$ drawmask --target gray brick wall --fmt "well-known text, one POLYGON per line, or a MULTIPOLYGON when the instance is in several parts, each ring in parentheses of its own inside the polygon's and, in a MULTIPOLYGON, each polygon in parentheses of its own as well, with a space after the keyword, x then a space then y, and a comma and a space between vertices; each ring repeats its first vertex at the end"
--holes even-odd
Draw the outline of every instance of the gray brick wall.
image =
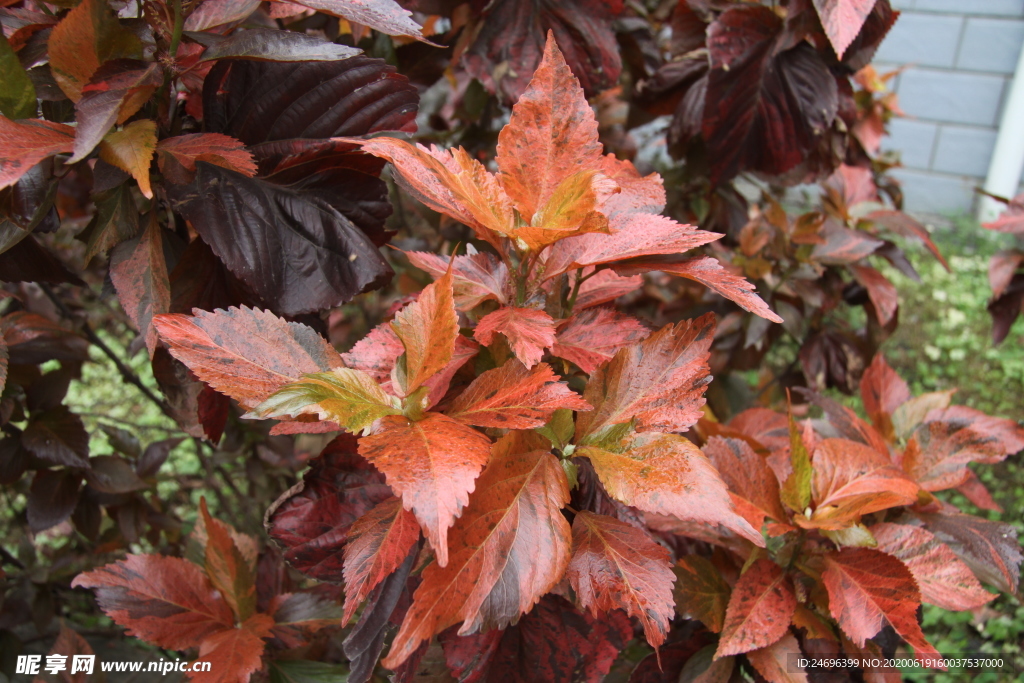
POLYGON ((893 172, 903 183, 907 210, 924 213, 951 214, 971 212, 976 200, 973 188, 983 184, 993 151, 1003 103, 1024 41, 1024 0, 891 0, 902 15, 876 54, 875 67, 882 72, 906 66, 892 84, 908 117, 894 120, 883 149, 900 150, 904 168, 893 172))

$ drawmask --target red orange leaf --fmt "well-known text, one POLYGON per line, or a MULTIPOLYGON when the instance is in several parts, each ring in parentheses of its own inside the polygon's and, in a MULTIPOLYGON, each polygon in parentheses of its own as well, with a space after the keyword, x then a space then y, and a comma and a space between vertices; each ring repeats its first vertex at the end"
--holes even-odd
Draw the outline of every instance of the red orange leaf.
MULTIPOLYGON (((612 301, 623 295, 636 291, 643 286, 643 276, 622 277, 610 270, 602 270, 592 274, 593 267, 585 268, 582 275, 586 278, 581 284, 575 304, 574 310, 578 311, 612 301)), ((574 284, 575 280, 569 279, 574 284)))
POLYGON ((391 371, 398 358, 404 351, 401 340, 394 331, 389 323, 385 322, 371 330, 365 337, 360 340, 346 353, 341 356, 345 366, 364 372, 383 384, 390 381, 391 371))
POLYGON ((405 352, 398 360, 392 372, 393 389, 401 391, 400 395, 408 395, 420 387, 428 379, 444 368, 452 358, 455 343, 459 333, 458 319, 453 296, 453 276, 450 269, 446 274, 422 290, 417 300, 400 311, 391 323, 391 327, 402 342, 405 352))
POLYGON ((248 683, 251 674, 261 667, 264 647, 263 638, 270 636, 274 621, 268 614, 255 614, 238 627, 216 633, 205 638, 199 646, 199 661, 210 663, 210 672, 192 671, 188 673, 192 680, 201 683, 248 683))
POLYGON ((382 418, 378 432, 360 440, 359 453, 384 474, 390 487, 402 498, 405 509, 413 511, 436 554, 440 567, 448 564, 448 546, 446 540, 449 528, 461 513, 475 487, 474 481, 489 458, 491 442, 484 434, 438 413, 427 413, 423 420, 413 422, 402 416, 389 416, 382 418))
POLYGON ((577 447, 575 454, 589 458, 609 495, 623 503, 646 511, 714 525, 720 524, 758 545, 765 545, 760 532, 734 511, 726 486, 713 465, 695 445, 684 437, 674 434, 644 433, 609 450, 592 446, 577 447))
POLYGON ((427 206, 469 226, 482 238, 500 247, 495 234, 510 234, 514 226, 514 217, 512 205, 495 176, 462 149, 446 150, 415 145, 394 138, 380 137, 367 141, 361 141, 363 151, 388 160, 395 167, 398 182, 412 196, 427 206))
POLYGON ((266 514, 266 527, 270 537, 283 547, 285 559, 302 573, 319 580, 340 583, 343 577, 343 552, 352 524, 376 505, 393 496, 381 475, 356 453, 357 440, 349 435, 342 435, 333 440, 313 462, 301 483, 287 492, 273 504, 266 514))
POLYGON ((501 173, 501 184, 525 221, 532 223, 535 215, 548 201, 562 182, 579 171, 598 168, 602 152, 596 119, 579 83, 566 64, 553 36, 549 33, 541 61, 533 75, 529 85, 513 108, 509 124, 499 132, 496 161, 501 173))
POLYGON ((553 355, 573 362, 585 372, 591 374, 600 366, 610 360, 618 349, 638 342, 650 335, 650 330, 637 319, 609 308, 599 308, 583 311, 576 314, 559 326, 554 343, 551 350, 553 355))
POLYGON ((588 233, 611 233, 608 218, 597 209, 609 197, 619 191, 618 185, 602 174, 586 168, 563 179, 527 225, 516 228, 512 236, 536 252, 552 243, 570 236, 588 233))
POLYGON ((763 648, 747 652, 746 657, 758 672, 770 683, 808 683, 809 678, 803 667, 796 663, 791 663, 790 655, 801 652, 798 641, 791 633, 787 632, 773 644, 763 648))
POLYGON ((614 518, 581 510, 576 515, 572 528, 573 552, 567 575, 581 605, 595 615, 599 612, 622 608, 632 616, 638 617, 643 627, 647 641, 656 648, 663 643, 675 607, 671 592, 674 579, 668 551, 656 543, 642 530, 614 518))
POLYGON ((706 558, 695 554, 682 556, 674 569, 677 580, 673 591, 677 612, 681 617, 698 619, 710 630, 716 633, 721 633, 730 596, 731 589, 717 568, 706 558))
POLYGON ((875 4, 877 0, 814 0, 814 4, 826 33, 834 49, 837 56, 841 59, 847 49, 857 36, 875 4))
POLYGON ((897 234, 922 242, 947 271, 951 271, 947 262, 931 238, 928 229, 918 221, 902 211, 888 210, 873 211, 866 216, 867 219, 897 234))
POLYGON ((705 401, 703 394, 710 379, 708 361, 715 324, 714 314, 706 314, 700 318, 666 326, 639 343, 620 349, 610 363, 594 372, 583 396, 596 409, 580 416, 577 429, 578 439, 593 439, 610 426, 635 420, 639 431, 685 431, 700 418, 705 401))
POLYGON ((450 257, 446 257, 426 252, 405 252, 411 263, 415 266, 430 273, 434 278, 442 277, 452 261, 454 299, 458 310, 466 312, 485 300, 495 300, 502 304, 507 303, 506 291, 510 284, 507 266, 493 255, 485 252, 450 257))
POLYGON ((918 486, 884 456, 869 447, 844 439, 825 439, 815 449, 813 460, 812 497, 815 507, 809 521, 798 517, 800 525, 826 529, 842 529, 857 521, 861 515, 893 507, 912 504, 917 501, 918 486))
POLYGON ((761 519, 757 523, 751 522, 755 529, 759 530, 765 516, 770 517, 777 522, 788 523, 788 517, 780 502, 778 479, 763 457, 755 452, 747 442, 737 439, 716 437, 708 439, 703 450, 728 486, 731 492, 748 503, 756 509, 761 519))
POLYGON ((544 311, 533 309, 505 306, 481 318, 473 335, 478 341, 486 346, 491 346, 497 332, 505 335, 514 353, 528 369, 539 363, 546 348, 553 345, 555 337, 555 321, 544 311))
POLYGON ((922 600, 951 611, 974 609, 990 601, 996 596, 985 591, 968 566, 955 555, 952 550, 924 528, 892 523, 882 523, 871 526, 870 530, 878 544, 877 549, 896 557, 910 569, 920 589, 922 600))
POLYGON ((246 148, 242 142, 232 137, 218 133, 196 133, 161 139, 157 145, 158 165, 162 173, 167 174, 171 166, 169 162, 173 160, 187 171, 192 172, 196 171, 196 161, 202 161, 217 165, 237 172, 248 177, 254 176, 258 170, 252 155, 246 148))
POLYGON ((346 600, 343 623, 348 622, 360 604, 378 584, 402 564, 420 537, 420 529, 413 514, 403 509, 400 498, 392 498, 382 502, 353 523, 344 552, 344 573, 346 600))
POLYGON ((870 365, 864 372, 861 379, 860 390, 865 410, 880 433, 891 439, 894 434, 892 416, 896 409, 911 398, 909 387, 889 365, 881 354, 876 354, 870 365))
POLYGON ((830 611, 845 633, 860 647, 864 647, 865 641, 875 636, 887 621, 908 644, 913 646, 918 657, 940 656, 925 638, 917 621, 917 611, 921 601, 921 594, 909 569, 897 559, 880 551, 866 548, 846 548, 838 552, 826 555, 822 580, 828 592, 830 611))
POLYGON ((859 284, 865 288, 872 303, 879 322, 883 326, 889 324, 898 309, 898 296, 895 286, 883 275, 877 270, 869 266, 850 264, 849 269, 859 284))
POLYGON ((724 268, 717 258, 704 256, 683 261, 661 260, 654 258, 640 258, 615 267, 615 271, 625 275, 654 270, 658 270, 692 280, 703 284, 720 295, 732 301, 745 310, 768 320, 779 323, 784 322, 756 293, 754 285, 743 277, 735 275, 724 268))
POLYGON ((47 157, 60 153, 71 153, 74 143, 74 128, 66 125, 37 119, 30 119, 18 122, 12 121, 0 114, 0 189, 13 185, 37 163, 47 157))
POLYGON ((768 646, 778 641, 787 631, 797 603, 791 586, 783 569, 771 559, 762 557, 749 566, 734 586, 726 613, 719 644, 714 658, 743 653, 768 646))
POLYGON ((73 587, 94 588, 101 608, 116 622, 127 629, 129 634, 161 647, 182 650, 197 646, 206 637, 232 627, 235 622, 231 610, 198 566, 182 559, 157 555, 129 555, 125 559, 77 576, 72 583, 73 587))
POLYGON ((519 361, 513 358, 500 367, 482 373, 457 397, 445 414, 467 424, 478 426, 511 429, 527 429, 543 426, 557 409, 589 410, 590 406, 554 374, 550 366, 541 363, 529 370, 519 361))
POLYGON ((546 440, 532 433, 512 432, 495 444, 490 464, 482 473, 467 508, 450 531, 451 556, 447 566, 431 563, 422 574, 423 579, 383 665, 392 669, 407 658, 422 641, 461 620, 460 636, 505 626, 527 612, 560 580, 568 564, 570 547, 569 528, 560 510, 569 500, 568 483, 557 459, 549 453, 546 440))
POLYGON ((143 336, 151 359, 155 353, 159 340, 157 330, 153 324, 154 317, 169 310, 171 296, 169 279, 163 248, 162 230, 157 220, 150 220, 146 228, 137 237, 117 245, 111 252, 109 273, 123 308, 143 336))
POLYGON ((258 405, 283 385, 296 381, 304 374, 327 371, 343 365, 341 358, 333 348, 311 328, 281 319, 269 312, 256 309, 232 308, 210 312, 199 311, 194 317, 177 314, 156 316, 153 323, 172 355, 186 365, 201 380, 248 408, 258 405))
POLYGON ((218 520, 214 520, 209 514, 204 497, 199 504, 207 539, 204 556, 204 568, 211 582, 231 608, 240 621, 244 621, 253 615, 256 605, 255 578, 253 574, 256 559, 250 564, 232 538, 231 529, 218 520))

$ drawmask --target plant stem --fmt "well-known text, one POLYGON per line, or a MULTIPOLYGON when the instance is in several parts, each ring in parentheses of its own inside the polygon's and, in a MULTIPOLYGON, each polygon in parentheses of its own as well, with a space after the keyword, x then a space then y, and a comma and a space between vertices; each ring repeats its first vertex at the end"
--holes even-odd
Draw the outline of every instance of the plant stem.
POLYGON ((176 58, 177 50, 179 46, 183 30, 183 22, 184 20, 182 10, 181 0, 173 0, 174 19, 174 23, 172 35, 169 47, 169 56, 172 60, 176 58))

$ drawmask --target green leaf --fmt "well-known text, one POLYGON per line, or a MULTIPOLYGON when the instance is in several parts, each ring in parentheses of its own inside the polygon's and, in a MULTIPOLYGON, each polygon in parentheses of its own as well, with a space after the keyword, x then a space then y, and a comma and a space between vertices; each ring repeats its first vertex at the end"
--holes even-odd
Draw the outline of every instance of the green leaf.
POLYGON ((792 472, 780 489, 780 497, 783 503, 793 511, 803 514, 809 505, 811 498, 811 489, 812 467, 806 447, 802 439, 791 412, 789 418, 789 424, 792 472))
POLYGON ((270 663, 270 683, 346 683, 349 674, 344 666, 309 660, 277 660, 270 663))
POLYGON ((285 419, 303 415, 316 415, 322 420, 334 420, 353 433, 369 428, 375 420, 388 415, 400 415, 402 411, 371 376, 361 371, 348 368, 336 368, 332 371, 304 375, 304 380, 285 385, 252 410, 247 416, 252 417, 285 419))
POLYGON ((536 428, 535 431, 549 439, 554 447, 560 450, 564 449, 570 442, 574 434, 575 428, 575 424, 573 418, 573 411, 567 408, 563 408, 555 411, 551 418, 544 426, 536 428))
POLYGON ((36 114, 37 108, 35 87, 22 67, 15 52, 11 47, 6 37, 0 34, 0 113, 11 119, 33 118, 36 114))

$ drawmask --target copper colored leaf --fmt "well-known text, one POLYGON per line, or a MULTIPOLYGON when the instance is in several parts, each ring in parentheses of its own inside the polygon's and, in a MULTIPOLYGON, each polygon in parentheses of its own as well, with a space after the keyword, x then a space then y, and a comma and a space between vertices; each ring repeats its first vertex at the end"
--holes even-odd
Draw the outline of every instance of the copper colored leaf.
POLYGON ((954 554, 952 550, 925 528, 891 523, 880 523, 872 526, 870 530, 878 543, 877 549, 896 557, 908 567, 920 588, 922 600, 948 610, 959 611, 978 608, 990 601, 996 596, 985 591, 967 565, 954 554))
POLYGON ((204 0, 198 6, 186 19, 184 23, 184 31, 201 31, 242 21, 251 15, 259 6, 258 0, 204 0))
POLYGON ((618 654, 632 638, 632 625, 623 612, 617 611, 596 618, 588 614, 581 614, 561 596, 549 592, 529 613, 503 631, 495 630, 480 634, 460 637, 449 631, 440 635, 447 664, 455 678, 462 683, 482 683, 498 679, 512 683, 559 683, 563 681, 600 682, 609 671, 618 654))
POLYGON ((855 442, 843 439, 824 439, 815 450, 813 460, 812 495, 815 508, 808 522, 799 518, 801 525, 836 530, 849 526, 865 514, 889 508, 916 503, 919 486, 877 451, 855 442))
POLYGON ((784 570, 769 558, 760 558, 749 566, 740 577, 732 591, 715 657, 719 658, 724 656, 743 653, 773 644, 786 633, 796 606, 796 598, 784 570))
POLYGON ((914 649, 917 657, 941 657, 926 639, 918 623, 916 614, 921 602, 921 594, 910 570, 899 560, 880 551, 866 548, 848 548, 826 555, 822 580, 828 592, 830 612, 843 630, 859 647, 864 647, 866 640, 875 636, 886 622, 914 649))
POLYGON ((858 283, 865 288, 874 307, 880 325, 888 325, 895 315, 898 309, 898 300, 896 288, 884 275, 872 267, 854 264, 849 264, 849 269, 858 283))
POLYGON ((420 537, 420 529, 413 514, 403 509, 400 498, 391 498, 380 503, 353 523, 344 551, 345 612, 342 621, 347 623, 361 604, 375 587, 403 563, 420 537))
POLYGON ((360 24, 389 35, 398 36, 406 36, 422 39, 421 28, 411 17, 411 12, 403 8, 394 0, 300 0, 297 4, 360 24))
POLYGON ((467 74, 480 80, 488 91, 497 93, 505 104, 513 104, 533 82, 532 78, 545 52, 545 34, 553 35, 561 49, 572 73, 578 76, 587 96, 592 96, 616 85, 621 69, 620 49, 616 41, 614 20, 622 7, 621 3, 586 0, 542 0, 538 2, 523 3, 516 0, 498 0, 484 6, 474 33, 475 38, 463 59, 467 74))
POLYGON ((153 324, 154 316, 168 312, 170 305, 170 286, 163 246, 163 230, 155 219, 149 221, 147 227, 137 237, 119 244, 112 250, 110 261, 110 276, 122 307, 143 336, 151 358, 155 352, 159 339, 157 331, 153 324))
POLYGON ((740 276, 727 271, 717 258, 704 256, 680 262, 667 261, 663 262, 656 259, 637 259, 616 267, 616 271, 625 274, 639 273, 648 270, 658 270, 699 282, 720 295, 732 301, 745 310, 773 322, 782 323, 782 318, 772 311, 764 301, 758 296, 752 283, 740 276))
POLYGON ((178 314, 156 316, 154 324, 173 356, 184 363, 201 380, 238 401, 246 408, 251 408, 263 401, 283 385, 296 381, 304 374, 328 371, 343 364, 337 352, 311 328, 279 318, 268 312, 257 309, 233 308, 211 312, 200 311, 193 317, 178 314))
POLYGON ((946 270, 950 271, 949 265, 931 238, 927 228, 915 219, 902 211, 881 210, 868 214, 867 219, 897 234, 923 242, 926 247, 943 266, 946 270))
POLYGON ((509 124, 499 133, 496 162, 501 172, 501 184, 524 220, 531 222, 536 214, 549 200, 563 181, 579 171, 597 167, 603 149, 598 141, 597 122, 576 77, 571 72, 558 48, 553 34, 549 33, 542 58, 527 87, 513 108, 509 124))
POLYGON ((797 639, 790 633, 786 631, 781 638, 771 645, 755 650, 746 653, 746 657, 754 667, 764 678, 772 683, 808 683, 809 678, 803 667, 797 662, 792 664, 790 656, 801 652, 797 639))
POLYGON ((63 124, 36 119, 14 122, 0 115, 0 189, 13 185, 36 164, 45 158, 60 153, 70 153, 74 145, 74 128, 63 124))
POLYGON ((402 416, 383 417, 377 432, 360 440, 359 453, 384 474, 390 487, 402 498, 404 507, 414 513, 436 554, 440 566, 448 565, 448 529, 462 512, 475 485, 474 481, 489 458, 491 441, 484 434, 438 413, 427 413, 423 420, 413 422, 402 416))
POLYGON ((81 99, 83 88, 101 65, 111 60, 123 58, 142 58, 143 47, 140 40, 136 35, 120 25, 118 19, 104 0, 84 0, 67 14, 51 32, 48 42, 48 51, 51 70, 58 85, 72 101, 77 102, 81 99))
POLYGON ((609 308, 596 308, 577 313, 563 323, 559 325, 554 343, 551 349, 552 354, 573 362, 585 372, 591 374, 599 367, 610 360, 617 350, 638 342, 650 335, 650 329, 637 319, 609 308))
POLYGON ((555 339, 555 321, 544 311, 534 309, 505 306, 481 318, 474 333, 474 337, 482 344, 489 347, 493 342, 496 334, 501 333, 506 337, 515 355, 528 369, 540 362, 546 348, 551 347, 555 339))
POLYGON ((313 463, 300 484, 288 491, 266 511, 266 525, 268 533, 284 550, 285 559, 302 573, 319 580, 340 583, 343 577, 343 550, 353 523, 380 503, 393 496, 381 475, 356 453, 357 443, 354 437, 343 435, 334 439, 313 463))
POLYGON ((528 429, 543 426, 557 409, 589 410, 590 406, 554 374, 550 366, 541 363, 528 370, 518 359, 510 359, 503 366, 484 372, 457 397, 445 414, 464 423, 477 426, 510 429, 528 429))
POLYGON ((598 210, 606 199, 619 191, 619 187, 614 181, 595 171, 586 169, 564 178, 543 205, 539 207, 529 224, 515 229, 512 236, 533 251, 539 251, 549 244, 571 236, 589 233, 611 233, 608 217, 598 210))
POLYGON ((182 650, 198 646, 206 637, 233 627, 234 619, 231 610, 198 566, 183 559, 156 555, 129 554, 125 559, 76 576, 71 587, 95 588, 99 606, 114 621, 128 630, 128 634, 163 648, 182 650))
POLYGON ((965 561, 979 579, 1011 594, 1018 589, 1021 563, 1024 557, 1017 539, 1017 531, 1013 526, 1000 522, 994 522, 970 515, 955 514, 918 514, 927 529, 965 561))
POLYGON ((861 379, 860 390, 865 410, 880 433, 891 438, 894 434, 894 430, 892 417, 896 410, 911 398, 909 387, 889 365, 882 354, 876 354, 868 368, 864 372, 861 379))
POLYGON ((458 370, 479 352, 479 345, 467 337, 460 334, 456 338, 455 347, 450 361, 437 373, 424 382, 424 387, 429 389, 426 405, 428 409, 436 405, 448 392, 452 380, 458 370))
POLYGON ((486 252, 450 257, 441 256, 427 252, 414 252, 404 252, 413 265, 429 273, 436 279, 442 277, 447 270, 449 262, 453 261, 453 286, 456 309, 467 312, 485 300, 495 300, 502 304, 506 303, 506 289, 509 285, 509 276, 507 266, 492 254, 486 252))
POLYGON ((715 324, 714 314, 707 314, 698 319, 667 325, 639 343, 620 349, 609 363, 593 373, 583 396, 595 409, 580 416, 577 428, 578 440, 594 439, 608 427, 635 419, 638 431, 685 431, 702 416, 701 408, 705 402, 703 394, 710 379, 708 361, 715 324))
POLYGON ((376 327, 360 340, 346 353, 341 356, 346 366, 366 373, 379 382, 389 381, 392 369, 399 356, 405 351, 400 339, 389 323, 385 322, 376 327))
POLYGON ((96 146, 116 123, 122 123, 136 113, 163 81, 164 73, 160 65, 136 60, 115 60, 100 67, 82 90, 82 97, 76 104, 76 127, 74 153, 68 163, 73 163, 85 158, 96 146))
POLYGON ((1024 232, 1024 194, 1015 197, 1009 202, 1004 212, 994 221, 982 224, 987 229, 1000 232, 1015 233, 1024 232))
POLYGON ((140 190, 145 197, 152 198, 149 169, 155 151, 157 140, 157 127, 155 121, 144 119, 131 122, 121 130, 108 133, 100 143, 100 158, 132 175, 138 183, 140 190))
POLYGON ((525 613, 561 579, 570 557, 570 530, 560 510, 570 499, 566 477, 556 458, 548 453, 546 440, 534 434, 513 432, 494 445, 492 461, 480 476, 468 507, 449 532, 451 555, 445 566, 438 562, 427 567, 413 601, 383 665, 391 669, 406 659, 422 641, 461 620, 460 636, 509 625, 525 613))
POLYGON ((639 619, 648 642, 656 648, 663 643, 674 608, 672 585, 675 580, 668 551, 654 542, 645 531, 614 518, 585 511, 576 513, 572 528, 573 552, 567 575, 581 605, 594 615, 620 608, 639 619))
POLYGON ((264 645, 263 638, 270 636, 274 622, 272 617, 262 613, 251 616, 237 627, 209 635, 200 642, 198 661, 211 663, 210 673, 191 671, 189 675, 191 679, 205 683, 248 683, 251 674, 261 668, 264 645))
POLYGON ((248 415, 265 418, 286 419, 309 415, 317 416, 321 421, 333 421, 351 432, 356 433, 369 429, 376 420, 384 416, 401 414, 394 400, 385 393, 373 378, 360 371, 347 368, 335 368, 329 372, 303 375, 303 380, 284 385, 264 401, 252 409, 248 415))
POLYGON ((832 222, 826 221, 822 234, 825 239, 824 243, 816 245, 811 255, 811 259, 826 265, 847 265, 869 256, 885 243, 870 236, 865 231, 853 230, 837 225, 832 222))
POLYGON ((721 633, 730 596, 731 589, 717 568, 706 558, 695 554, 682 556, 674 569, 676 582, 673 592, 675 599, 676 611, 681 617, 698 619, 710 630, 716 633, 721 633))
POLYGON ((167 173, 166 165, 171 158, 188 171, 195 172, 197 161, 208 162, 240 173, 250 177, 256 174, 257 168, 252 155, 239 140, 219 133, 196 133, 161 139, 157 144, 156 150, 159 167, 163 173, 167 173))
MULTIPOLYGON (((65 668, 58 673, 52 674, 48 672, 41 674, 33 679, 33 683, 86 683, 94 679, 94 674, 88 674, 80 668, 74 675, 70 673, 74 666, 75 659, 80 655, 95 656, 94 651, 84 637, 68 627, 67 623, 62 619, 60 625, 60 630, 48 654, 65 657, 65 668)), ((44 660, 42 669, 46 669, 44 660)), ((97 671, 94 664, 93 671, 97 671)))
POLYGON ((1002 514, 1005 510, 994 499, 991 494, 976 474, 969 469, 966 481, 957 487, 957 491, 965 496, 972 504, 981 509, 994 511, 1002 514))
POLYGON ((446 274, 422 290, 416 301, 400 311, 390 325, 404 346, 405 352, 399 359, 392 373, 392 382, 402 395, 409 395, 421 386, 428 379, 442 370, 452 358, 456 339, 459 334, 458 315, 455 307, 453 291, 453 276, 450 269, 446 274))
POLYGON ((877 0, 814 0, 814 4, 826 33, 838 57, 842 58, 846 50, 860 31, 877 0))
POLYGON ((684 437, 673 434, 643 433, 611 450, 590 446, 577 447, 575 454, 589 458, 609 495, 621 502, 648 512, 670 515, 685 520, 724 526, 757 545, 764 545, 760 532, 734 511, 726 486, 715 467, 695 445, 684 437))
POLYGON ((232 529, 210 516, 204 498, 200 503, 200 510, 207 539, 204 556, 204 566, 207 576, 240 621, 244 621, 254 614, 256 607, 256 593, 255 578, 252 571, 255 561, 251 566, 231 536, 232 529))
POLYGON ((616 274, 611 270, 604 270, 591 274, 585 269, 583 276, 587 278, 582 283, 575 303, 574 310, 578 311, 609 302, 629 293, 639 290, 643 285, 643 276, 622 277, 616 274))
MULTIPOLYGON (((732 438, 711 437, 706 443, 703 450, 711 462, 720 473, 732 493, 741 498, 755 508, 762 519, 766 516, 777 522, 785 523, 789 520, 780 500, 778 479, 764 458, 753 450, 747 442, 732 438)), ((752 524, 757 529, 762 528, 760 523, 752 524)))

